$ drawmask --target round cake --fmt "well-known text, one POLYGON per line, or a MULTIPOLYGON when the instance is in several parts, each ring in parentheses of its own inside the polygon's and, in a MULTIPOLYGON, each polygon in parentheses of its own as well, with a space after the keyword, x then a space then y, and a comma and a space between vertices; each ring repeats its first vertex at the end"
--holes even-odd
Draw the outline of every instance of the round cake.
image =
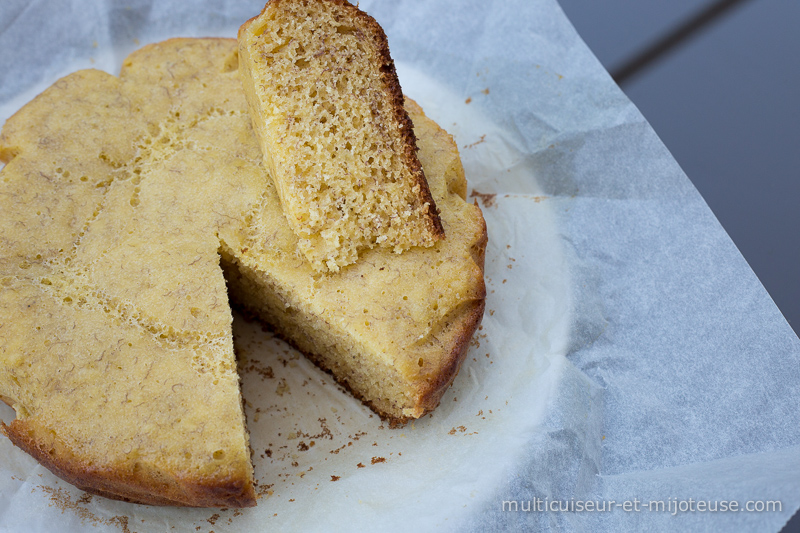
POLYGON ((398 423, 421 416, 435 407, 455 376, 484 310, 483 261, 487 230, 478 207, 465 201, 466 183, 454 140, 408 99, 404 102, 418 140, 419 155, 446 237, 427 248, 413 247, 399 255, 386 248, 366 249, 357 261, 335 272, 319 273, 298 248, 298 238, 288 225, 254 133, 239 74, 237 44, 234 39, 175 39, 145 47, 125 59, 119 78, 93 69, 77 72, 58 81, 9 119, 0 133, 0 160, 6 163, 0 174, 0 331, 0 398, 14 408, 17 418, 1 428, 8 437, 59 476, 90 492, 140 503, 230 507, 254 505, 252 468, 233 349, 231 303, 254 313, 387 420, 398 423))

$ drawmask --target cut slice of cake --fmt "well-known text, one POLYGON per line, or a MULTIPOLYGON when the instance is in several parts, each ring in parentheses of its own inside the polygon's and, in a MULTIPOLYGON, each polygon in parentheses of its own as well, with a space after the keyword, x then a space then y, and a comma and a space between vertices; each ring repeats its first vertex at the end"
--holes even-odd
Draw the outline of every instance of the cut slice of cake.
POLYGON ((445 235, 418 156, 415 138, 406 110, 385 34, 375 20, 344 0, 271 0, 259 16, 243 24, 238 36, 242 80, 264 157, 277 188, 289 226, 298 235, 300 248, 316 270, 336 270, 357 260, 360 250, 381 246, 400 252, 416 246, 430 247, 445 235))
POLYGON ((10 439, 58 475, 85 490, 105 496, 150 504, 237 507, 255 504, 252 469, 233 350, 229 297, 260 317, 384 417, 395 423, 416 418, 434 408, 457 372, 484 309, 483 260, 487 232, 479 209, 465 200, 466 184, 455 143, 410 100, 407 105, 420 141, 420 153, 448 238, 398 255, 383 247, 366 250, 360 262, 338 272, 321 276, 297 249, 298 239, 285 220, 276 188, 266 172, 239 78, 235 39, 175 39, 145 47, 126 58, 119 78, 97 71, 81 71, 63 78, 9 119, 0 133, 0 158, 7 163, 0 176, 0 398, 15 409, 17 418, 1 428, 10 439))

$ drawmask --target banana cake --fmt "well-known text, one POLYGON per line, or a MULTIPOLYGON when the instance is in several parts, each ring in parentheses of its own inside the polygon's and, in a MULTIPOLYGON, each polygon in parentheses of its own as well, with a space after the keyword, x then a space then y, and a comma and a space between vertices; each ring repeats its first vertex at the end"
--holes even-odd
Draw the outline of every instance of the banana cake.
POLYGON ((405 105, 419 142, 419 157, 448 238, 398 254, 385 247, 366 249, 356 264, 321 274, 299 249, 299 239, 288 224, 277 191, 264 164, 241 85, 235 39, 173 39, 134 51, 124 62, 119 78, 93 69, 63 77, 8 120, 0 133, 0 213, 0 398, 14 408, 17 418, 1 428, 8 438, 61 477, 90 492, 138 503, 235 507, 254 505, 253 474, 233 349, 231 301, 256 314, 383 417, 397 423, 416 418, 433 409, 456 374, 484 310, 483 260, 487 232, 478 206, 466 202, 466 183, 454 140, 407 98, 405 105))

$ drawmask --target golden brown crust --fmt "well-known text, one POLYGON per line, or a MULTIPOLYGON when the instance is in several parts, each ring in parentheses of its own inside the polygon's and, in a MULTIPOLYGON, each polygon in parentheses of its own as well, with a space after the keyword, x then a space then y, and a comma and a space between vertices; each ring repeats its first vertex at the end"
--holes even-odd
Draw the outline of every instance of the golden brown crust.
POLYGON ((8 425, 0 423, 0 430, 10 439, 12 443, 26 452, 57 476, 85 491, 105 497, 129 502, 152 505, 178 505, 194 507, 227 507, 238 508, 256 506, 256 497, 253 486, 241 475, 237 479, 221 480, 184 479, 180 484, 168 484, 162 479, 144 479, 151 476, 121 469, 95 468, 63 453, 53 454, 47 448, 51 448, 35 436, 38 432, 35 424, 28 420, 15 419, 8 425), (161 487, 157 494, 144 488, 155 486, 161 487))
MULTIPOLYGON (((456 317, 449 325, 444 328, 443 337, 449 340, 450 345, 449 354, 441 368, 438 378, 431 381, 427 389, 421 392, 418 408, 423 414, 434 410, 438 405, 444 393, 452 383, 459 371, 467 352, 471 338, 481 323, 485 309, 486 289, 484 279, 481 275, 478 299, 469 302, 454 313, 456 317)), ((470 251, 473 259, 483 273, 484 268, 485 252, 488 241, 488 234, 485 221, 481 215, 480 219, 481 225, 479 238, 470 251)), ((406 423, 408 419, 397 422, 406 423)))
MULTIPOLYGON (((449 354, 436 379, 429 382, 428 388, 421 393, 417 408, 422 412, 421 416, 428 412, 433 411, 439 404, 442 397, 457 375, 466 356, 470 341, 481 322, 485 307, 485 298, 468 303, 461 315, 449 328, 453 331, 449 354)), ((407 418, 401 422, 408 422, 407 418)))
POLYGON ((418 149, 412 123, 404 106, 404 97, 390 52, 387 38, 382 28, 375 19, 343 0, 328 0, 344 6, 352 11, 352 15, 362 20, 365 25, 371 28, 375 39, 375 45, 381 59, 380 71, 383 84, 387 93, 390 97, 394 118, 400 126, 403 143, 403 158, 420 190, 423 203, 428 203, 429 207, 428 218, 429 230, 435 235, 437 239, 445 236, 439 213, 431 193, 423 170, 417 155, 418 149))

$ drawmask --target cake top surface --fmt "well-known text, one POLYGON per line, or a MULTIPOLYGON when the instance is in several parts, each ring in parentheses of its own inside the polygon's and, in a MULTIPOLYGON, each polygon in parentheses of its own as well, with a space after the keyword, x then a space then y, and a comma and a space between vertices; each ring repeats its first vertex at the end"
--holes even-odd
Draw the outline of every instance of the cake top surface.
POLYGON ((250 463, 231 337, 232 317, 217 252, 221 233, 244 228, 243 216, 258 200, 265 179, 258 169, 258 153, 232 136, 218 134, 237 120, 245 124, 238 131, 249 131, 236 69, 236 53, 228 40, 197 40, 147 47, 126 59, 120 78, 98 71, 81 71, 63 78, 8 120, 0 138, 4 161, 0 209, 4 214, 0 266, 3 336, 0 346, 0 395, 17 410, 17 419, 9 426, 28 433, 70 475, 114 469, 110 484, 171 484, 180 477, 185 486, 171 486, 164 492, 184 503, 203 504, 205 499, 242 504, 254 503, 250 463), (205 487, 226 487, 239 494, 209 494, 205 487), (249 172, 236 172, 250 164, 249 172))

